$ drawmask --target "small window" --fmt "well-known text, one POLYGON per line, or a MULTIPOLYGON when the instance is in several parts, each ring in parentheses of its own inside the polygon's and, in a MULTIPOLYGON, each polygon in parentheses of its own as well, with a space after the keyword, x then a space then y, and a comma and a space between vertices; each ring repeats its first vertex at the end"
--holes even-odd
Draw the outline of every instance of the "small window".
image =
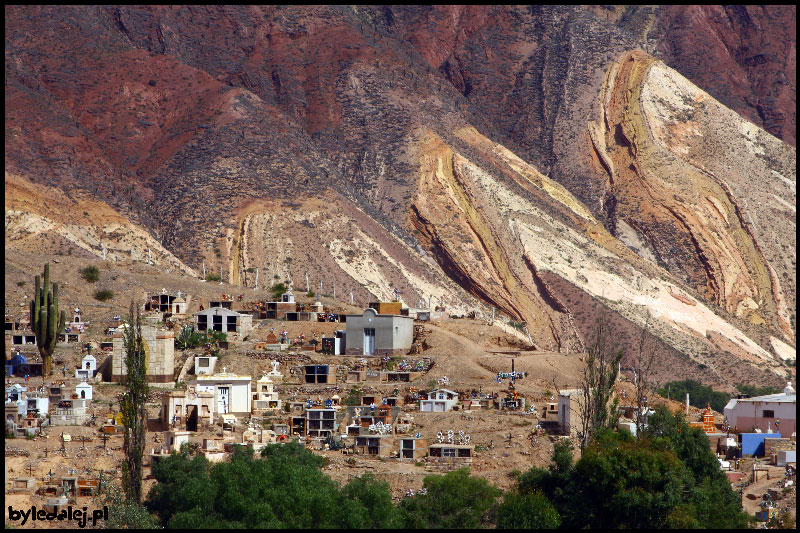
POLYGON ((762 416, 765 418, 774 418, 774 411, 772 410, 764 410, 762 416))
POLYGON ((445 457, 456 457, 456 449, 454 448, 443 448, 442 451, 442 455, 445 457))
POLYGON ((395 330, 394 334, 397 335, 399 334, 399 327, 395 326, 395 330))

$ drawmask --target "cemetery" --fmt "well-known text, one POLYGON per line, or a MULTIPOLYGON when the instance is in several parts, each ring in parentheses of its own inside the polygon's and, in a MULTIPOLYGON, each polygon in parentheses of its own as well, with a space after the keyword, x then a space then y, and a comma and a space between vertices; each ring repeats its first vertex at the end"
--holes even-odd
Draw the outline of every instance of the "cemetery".
MULTIPOLYGON (((153 291, 140 309, 148 314, 142 326, 149 385, 146 469, 185 446, 213 462, 227 461, 235 447, 250 446, 257 450, 269 445, 296 442, 329 459, 328 476, 341 480, 372 471, 388 481, 395 498, 420 489, 425 476, 466 467, 500 487, 509 487, 508 471, 548 464, 554 444, 580 427, 577 383, 579 355, 508 349, 485 341, 472 331, 480 327, 487 339, 505 339, 503 331, 471 319, 441 318, 445 311, 406 307, 399 302, 371 302, 360 308, 317 297, 310 299, 289 291, 276 300, 256 294, 240 298, 191 287, 153 291), (175 339, 184 326, 194 326, 196 333, 223 332, 227 341, 202 341, 196 348, 177 349, 175 339), (452 335, 471 336, 476 348, 451 347, 452 335), (553 389, 554 380, 566 386, 553 389)), ((26 335, 24 318, 6 316, 6 428, 17 436, 20 450, 28 446, 45 456, 27 472, 24 457, 7 456, 13 473, 7 482, 7 495, 58 508, 65 498, 85 498, 95 490, 100 470, 119 473, 122 423, 115 397, 124 387, 124 334, 130 329, 122 315, 90 314, 81 304, 68 322, 81 341, 61 346, 55 375, 43 380, 30 370, 39 360, 35 342, 17 346, 15 336, 26 335)), ((788 463, 795 441, 781 436, 776 432, 756 438, 744 433, 729 449, 753 449, 772 463, 788 463)), ((692 413, 700 427, 719 430, 720 414, 692 413)), ((631 413, 625 410, 619 426, 631 423, 631 413)), ((710 433, 722 445, 725 437, 710 433)))

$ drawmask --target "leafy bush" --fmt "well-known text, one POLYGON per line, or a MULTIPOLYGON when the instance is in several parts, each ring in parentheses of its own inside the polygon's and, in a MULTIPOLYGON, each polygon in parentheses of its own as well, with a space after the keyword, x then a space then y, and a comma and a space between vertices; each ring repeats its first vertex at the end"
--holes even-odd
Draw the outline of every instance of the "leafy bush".
POLYGON ((99 269, 95 266, 89 266, 80 270, 81 278, 88 282, 93 283, 99 281, 99 269))
POLYGON ((314 291, 310 290, 306 293, 307 298, 308 297, 312 297, 311 298, 315 297, 315 295, 314 291))
POLYGON ((177 349, 184 350, 197 347, 201 345, 205 336, 195 330, 193 326, 185 326, 175 339, 175 346, 177 349))
POLYGON ((21 282, 17 282, 17 286, 22 287, 23 287, 27 284, 26 283, 25 281, 19 281, 21 282))
POLYGON ((185 326, 178 335, 175 340, 175 347, 181 350, 196 348, 207 343, 216 344, 227 341, 227 336, 225 332, 211 331, 201 333, 195 330, 193 326, 185 326))
POLYGON ((94 298, 100 301, 106 301, 112 299, 114 295, 113 291, 106 289, 95 291, 94 298))
POLYGON ((207 281, 220 281, 221 279, 219 275, 217 274, 211 273, 207 273, 206 278, 207 281))
POLYGON ((284 283, 276 283, 271 287, 271 291, 274 298, 276 300, 280 298, 280 296, 287 292, 287 288, 284 283))

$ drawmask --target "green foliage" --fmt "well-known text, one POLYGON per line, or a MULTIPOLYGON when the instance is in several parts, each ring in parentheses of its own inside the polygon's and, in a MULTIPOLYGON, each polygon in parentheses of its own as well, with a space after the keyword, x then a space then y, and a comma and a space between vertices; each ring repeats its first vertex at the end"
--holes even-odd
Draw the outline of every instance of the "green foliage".
POLYGON ((185 326, 175 339, 175 347, 181 350, 192 349, 209 343, 213 345, 217 345, 221 342, 227 341, 227 336, 225 332, 212 331, 208 331, 201 333, 195 330, 193 326, 185 326))
POLYGON ((99 269, 95 266, 89 266, 80 270, 81 278, 88 282, 93 283, 99 280, 99 269))
POLYGON ((308 297, 312 297, 311 298, 315 297, 315 295, 314 291, 310 290, 306 293, 307 298, 308 297))
POLYGON ((372 474, 368 473, 360 477, 353 478, 341 491, 344 523, 342 527, 347 529, 356 528, 380 529, 397 528, 401 526, 400 515, 392 501, 388 483, 377 480, 372 474))
POLYGON ((151 490, 146 503, 147 507, 158 515, 162 524, 171 528, 334 528, 393 527, 397 522, 397 511, 392 505, 388 485, 369 476, 354 479, 342 489, 319 469, 325 464, 324 459, 296 444, 271 445, 263 449, 260 458, 253 458, 251 447, 237 447, 230 461, 211 465, 202 455, 191 459, 183 454, 174 454, 158 462, 153 468, 153 473, 158 482, 151 490))
POLYGON ((209 281, 220 281, 221 279, 220 275, 213 273, 208 272, 206 276, 206 280, 209 281))
POLYGON ((19 281, 21 282, 17 282, 17 286, 22 287, 23 287, 27 284, 26 283, 25 281, 19 281))
POLYGON ((276 283, 271 287, 271 291, 274 299, 277 300, 283 294, 287 292, 287 288, 284 283, 276 283))
POLYGON ((497 529, 557 529, 561 523, 561 519, 557 511, 545 496, 539 491, 522 494, 516 491, 505 493, 502 502, 495 511, 497 529))
POLYGON ((113 291, 106 289, 95 291, 94 298, 100 301, 106 301, 112 299, 114 295, 113 291))
POLYGON ((145 351, 141 330, 141 321, 138 307, 131 301, 128 322, 131 326, 123 329, 123 341, 127 374, 122 383, 128 388, 119 398, 120 411, 123 415, 124 433, 123 449, 126 457, 123 466, 122 484, 127 500, 137 504, 141 501, 142 492, 143 458, 145 443, 147 415, 146 403, 148 392, 148 386, 146 378, 145 351))
POLYGON ((175 339, 175 346, 177 349, 184 350, 197 347, 201 345, 205 337, 204 335, 196 331, 193 326, 184 326, 184 327, 175 339))
POLYGON ((108 507, 108 519, 103 526, 107 529, 158 529, 159 525, 157 519, 151 515, 143 505, 137 502, 126 500, 124 496, 118 488, 111 486, 106 486, 101 477, 101 491, 105 489, 104 496, 98 503, 98 508, 104 505, 108 507))
POLYGON ((742 384, 738 384, 736 387, 741 394, 753 397, 772 394, 776 394, 781 392, 781 390, 775 387, 767 386, 759 387, 751 385, 742 384))
POLYGON ((488 523, 488 512, 501 492, 484 478, 470 477, 467 467, 439 476, 427 476, 422 485, 427 489, 427 493, 404 499, 399 505, 404 527, 416 529, 427 528, 440 528, 457 529, 482 527, 488 523))
POLYGON ((44 266, 43 283, 39 275, 35 276, 35 297, 30 303, 30 314, 31 326, 36 338, 37 347, 44 363, 43 372, 45 376, 50 375, 52 368, 52 356, 55 350, 58 334, 63 330, 66 319, 66 313, 63 309, 59 311, 58 292, 59 287, 56 281, 50 286, 49 262, 44 266))
POLYGON ((657 390, 658 395, 679 401, 684 401, 687 391, 690 395, 690 404, 699 408, 706 408, 709 404, 714 411, 722 412, 725 406, 730 399, 730 395, 721 392, 715 391, 710 387, 702 385, 699 381, 692 380, 670 382, 657 390))
POLYGON ((219 331, 207 330, 205 336, 204 342, 208 342, 212 344, 217 344, 220 342, 227 342, 227 333, 219 331))
POLYGON ((745 528, 750 520, 742 510, 739 497, 731 488, 710 448, 707 436, 700 429, 692 428, 681 418, 660 407, 649 417, 648 426, 638 441, 625 431, 602 430, 592 439, 578 462, 573 464, 568 448, 556 444, 552 464, 548 469, 534 468, 520 476, 517 489, 520 495, 533 494, 538 490, 547 497, 560 515, 563 528, 633 528, 644 529, 667 528, 745 528))

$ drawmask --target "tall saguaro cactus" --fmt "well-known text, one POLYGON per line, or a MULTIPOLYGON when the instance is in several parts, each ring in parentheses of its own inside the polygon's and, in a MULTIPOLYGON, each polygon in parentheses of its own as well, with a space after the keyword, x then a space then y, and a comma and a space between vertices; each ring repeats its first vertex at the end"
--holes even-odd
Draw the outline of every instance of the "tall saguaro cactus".
POLYGON ((44 284, 41 285, 40 275, 35 276, 35 296, 30 305, 30 323, 36 338, 37 346, 43 361, 43 375, 48 376, 52 371, 52 358, 59 333, 64 327, 66 320, 66 312, 62 309, 59 314, 58 296, 58 283, 53 283, 50 290, 50 277, 49 262, 44 266, 44 284))

